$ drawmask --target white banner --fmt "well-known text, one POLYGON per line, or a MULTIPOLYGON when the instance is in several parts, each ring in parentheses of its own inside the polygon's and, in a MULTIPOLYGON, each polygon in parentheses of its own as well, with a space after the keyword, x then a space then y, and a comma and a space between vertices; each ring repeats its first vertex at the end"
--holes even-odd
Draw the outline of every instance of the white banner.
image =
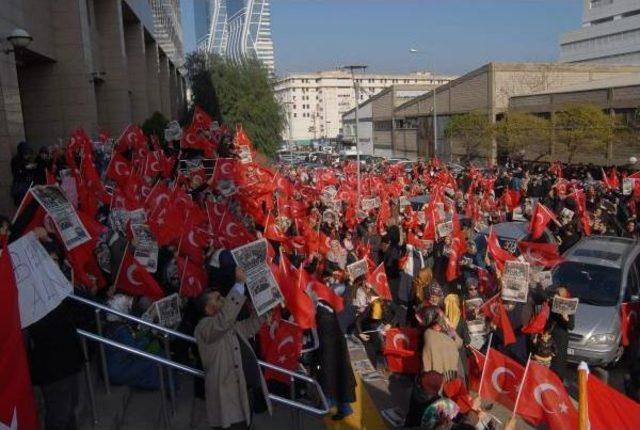
POLYGON ((73 287, 63 274, 33 233, 29 233, 9 245, 10 252, 18 290, 21 325, 23 329, 38 321, 59 305, 65 297, 72 293, 73 287))

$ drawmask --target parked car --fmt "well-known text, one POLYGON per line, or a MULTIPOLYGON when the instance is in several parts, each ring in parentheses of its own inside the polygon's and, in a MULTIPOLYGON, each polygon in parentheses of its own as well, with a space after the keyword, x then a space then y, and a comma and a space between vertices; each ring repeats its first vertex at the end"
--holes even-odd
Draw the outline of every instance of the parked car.
POLYGON ((591 236, 582 239, 564 254, 566 261, 556 267, 553 272, 554 285, 562 285, 568 288, 572 296, 580 299, 575 318, 575 328, 569 333, 568 360, 575 363, 584 361, 591 365, 600 366, 612 365, 618 362, 625 350, 621 344, 620 307, 623 302, 637 302, 639 298, 640 276, 640 244, 632 239, 606 236, 591 236))
MULTIPOLYGON (((495 224, 492 227, 496 235, 501 246, 511 253, 517 256, 519 256, 518 241, 526 241, 530 240, 529 223, 520 221, 514 221, 495 224)), ((475 241, 479 255, 484 255, 487 243, 486 239, 489 233, 489 228, 485 228, 479 232, 476 237, 475 241)), ((540 239, 535 240, 535 242, 552 243, 557 243, 557 240, 550 230, 545 229, 540 239)))

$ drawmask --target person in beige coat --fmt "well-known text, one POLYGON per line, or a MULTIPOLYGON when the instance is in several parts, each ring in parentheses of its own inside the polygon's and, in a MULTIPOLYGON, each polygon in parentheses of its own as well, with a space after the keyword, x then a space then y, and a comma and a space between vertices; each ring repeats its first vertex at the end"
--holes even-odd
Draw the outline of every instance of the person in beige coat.
POLYGON ((216 429, 247 429, 251 423, 252 414, 256 409, 261 410, 267 409, 271 412, 267 389, 255 355, 247 340, 258 332, 262 322, 255 313, 248 319, 237 322, 237 317, 245 302, 245 287, 246 277, 242 269, 236 267, 236 282, 226 297, 222 297, 218 291, 206 291, 200 299, 200 306, 206 316, 196 325, 195 334, 205 374, 205 396, 208 425, 216 429))
POLYGON ((436 307, 430 307, 425 311, 424 322, 426 329, 424 333, 424 344, 422 354, 423 368, 423 372, 434 371, 444 375, 446 380, 463 376, 459 350, 463 346, 463 341, 451 327, 446 319, 436 307))

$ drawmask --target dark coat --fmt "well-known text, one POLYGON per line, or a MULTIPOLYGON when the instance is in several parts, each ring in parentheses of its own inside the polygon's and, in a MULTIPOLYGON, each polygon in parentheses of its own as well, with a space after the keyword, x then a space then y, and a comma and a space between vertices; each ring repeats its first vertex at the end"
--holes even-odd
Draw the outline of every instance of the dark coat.
POLYGON ((351 366, 349 354, 345 338, 339 326, 336 314, 323 306, 318 305, 316 315, 317 331, 319 339, 319 347, 317 351, 318 369, 317 379, 327 397, 339 403, 351 403, 355 401, 355 390, 356 382, 351 366))
POLYGON ((46 385, 60 380, 80 371, 84 361, 83 355, 76 327, 70 316, 69 305, 63 302, 43 318, 30 326, 26 330, 27 339, 26 346, 29 359, 31 377, 33 385, 46 385))

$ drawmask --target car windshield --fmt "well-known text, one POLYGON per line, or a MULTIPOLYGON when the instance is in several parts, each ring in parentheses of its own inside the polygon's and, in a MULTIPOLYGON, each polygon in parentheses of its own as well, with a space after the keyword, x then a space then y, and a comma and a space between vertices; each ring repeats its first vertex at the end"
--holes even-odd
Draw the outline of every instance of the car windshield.
POLYGON ((572 297, 578 297, 581 303, 589 304, 599 306, 612 306, 617 304, 619 299, 621 276, 621 271, 619 269, 576 262, 565 262, 558 266, 553 276, 554 285, 567 285, 572 297))

